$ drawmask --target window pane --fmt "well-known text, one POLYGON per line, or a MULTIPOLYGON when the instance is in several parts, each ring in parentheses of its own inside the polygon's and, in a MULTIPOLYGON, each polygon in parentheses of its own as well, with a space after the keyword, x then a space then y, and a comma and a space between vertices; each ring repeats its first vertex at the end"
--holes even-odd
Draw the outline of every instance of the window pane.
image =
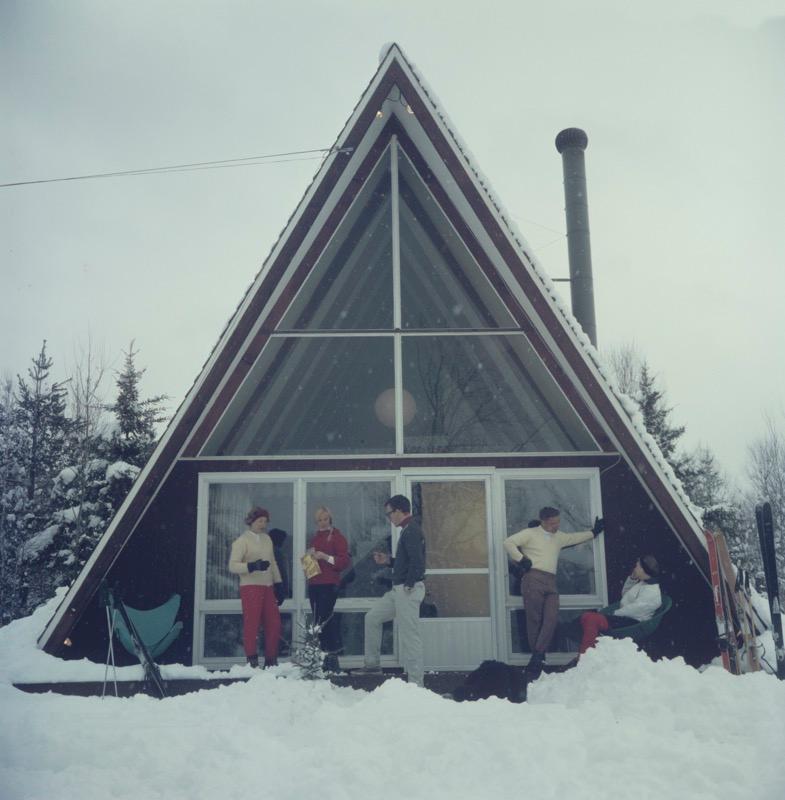
POLYGON ((395 451, 394 413, 387 402, 394 383, 392 337, 335 338, 276 338, 270 341, 202 451, 207 455, 228 455, 368 453, 390 453, 395 451))
POLYGON ((276 554, 276 560, 291 594, 291 581, 287 579, 291 575, 292 563, 292 540, 293 488, 291 483, 217 483, 209 486, 207 551, 205 599, 239 599, 239 577, 228 571, 229 554, 232 542, 246 530, 244 519, 249 510, 257 505, 265 508, 272 514, 268 529, 279 528, 288 533, 283 546, 276 554))
POLYGON ((307 487, 307 522, 309 529, 307 540, 309 545, 315 531, 314 515, 317 507, 324 505, 332 511, 333 525, 341 531, 347 539, 352 557, 352 567, 343 573, 339 597, 370 597, 379 596, 387 590, 386 582, 373 579, 379 573, 386 573, 372 560, 372 550, 379 549, 389 550, 391 528, 383 512, 383 505, 392 494, 390 480, 371 482, 308 482, 307 487))
POLYGON ((335 330, 342 329, 391 329, 393 325, 391 191, 389 155, 387 150, 312 270, 280 324, 279 329, 335 330))
MULTIPOLYGON (((590 483, 588 479, 560 479, 556 480, 505 480, 505 495, 507 526, 506 537, 526 527, 529 520, 537 519, 540 508, 548 505, 561 511, 560 529, 566 532, 586 531, 592 527, 590 496, 590 483)), ((557 586, 560 594, 596 594, 593 541, 562 549, 559 560, 557 575, 557 586)), ((510 576, 509 583, 509 594, 520 596, 520 583, 510 576)))
MULTIPOLYGON (((204 658, 237 658, 246 659, 242 641, 242 614, 206 614, 205 621, 204 658)), ((292 614, 281 614, 282 625, 279 657, 283 658, 291 656, 292 626, 292 614)), ((264 648, 264 632, 259 635, 258 651, 262 656, 264 648)))
MULTIPOLYGON (((429 605, 427 616, 442 618, 457 617, 490 617, 489 578, 488 574, 461 574, 427 574, 425 581, 427 593, 425 602, 429 605)), ((427 615, 421 612, 421 616, 427 615)))
POLYGON ((399 185, 402 321, 403 329, 517 327, 515 322, 488 280, 407 158, 403 155, 399 160, 399 185))
POLYGON ((426 568, 434 569, 488 568, 488 561, 485 485, 484 481, 425 481, 412 483, 413 513, 422 520, 422 526, 426 542, 426 568))
POLYGON ((596 444, 523 335, 490 336, 403 336, 403 386, 413 400, 405 429, 405 451, 410 452, 555 452, 597 450, 596 444))
MULTIPOLYGON (((577 652, 580 642, 580 627, 579 618, 584 609, 572 609, 559 611, 559 621, 551 644, 548 652, 570 653, 577 652)), ((524 610, 513 610, 510 614, 511 652, 528 654, 532 652, 529 646, 527 635, 526 616, 524 610)))

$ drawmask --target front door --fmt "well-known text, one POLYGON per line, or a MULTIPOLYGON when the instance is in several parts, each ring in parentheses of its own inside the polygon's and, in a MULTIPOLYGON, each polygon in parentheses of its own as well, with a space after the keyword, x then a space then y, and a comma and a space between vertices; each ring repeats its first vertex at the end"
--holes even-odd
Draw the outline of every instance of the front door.
POLYGON ((494 628, 491 622, 491 602, 492 592, 489 558, 490 505, 489 501, 490 479, 486 476, 463 475, 452 478, 413 475, 406 475, 407 494, 412 498, 413 513, 421 518, 426 542, 426 596, 422 611, 422 627, 426 669, 473 669, 485 659, 493 658, 495 653, 494 628))

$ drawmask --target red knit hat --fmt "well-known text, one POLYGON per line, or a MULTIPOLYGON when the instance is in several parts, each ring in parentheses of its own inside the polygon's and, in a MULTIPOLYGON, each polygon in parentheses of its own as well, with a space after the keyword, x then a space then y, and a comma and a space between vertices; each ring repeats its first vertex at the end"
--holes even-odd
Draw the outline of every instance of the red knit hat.
POLYGON ((270 521, 270 514, 268 510, 262 507, 255 507, 249 511, 245 518, 245 523, 250 526, 255 520, 261 517, 265 517, 270 521))

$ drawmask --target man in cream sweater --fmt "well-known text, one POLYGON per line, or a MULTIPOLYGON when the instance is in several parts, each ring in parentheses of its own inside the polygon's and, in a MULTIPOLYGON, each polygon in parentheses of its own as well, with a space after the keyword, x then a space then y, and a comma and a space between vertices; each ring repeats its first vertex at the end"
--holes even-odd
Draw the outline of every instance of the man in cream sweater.
POLYGON ((540 675, 544 659, 558 622, 559 598, 556 582, 556 575, 559 556, 562 549, 588 541, 597 536, 604 530, 604 521, 596 517, 592 530, 583 532, 566 533, 559 530, 560 520, 560 510, 546 506, 539 511, 539 525, 524 529, 508 537, 504 543, 505 550, 521 576, 521 590, 526 616, 528 640, 532 655, 526 671, 528 680, 534 680, 540 675))

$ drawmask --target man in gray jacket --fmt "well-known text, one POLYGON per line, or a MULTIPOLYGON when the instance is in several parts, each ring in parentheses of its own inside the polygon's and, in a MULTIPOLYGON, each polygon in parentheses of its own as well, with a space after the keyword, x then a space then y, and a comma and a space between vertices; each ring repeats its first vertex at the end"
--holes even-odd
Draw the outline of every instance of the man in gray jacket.
POLYGON ((408 681, 420 686, 424 686, 424 664, 419 612, 425 593, 424 577, 425 571, 425 542, 419 522, 412 517, 410 500, 402 495, 395 495, 385 503, 384 511, 390 522, 401 530, 394 559, 388 553, 374 552, 374 560, 378 565, 392 564, 393 588, 379 598, 365 616, 365 644, 364 655, 366 672, 378 670, 380 665, 382 627, 385 622, 396 619, 401 662, 408 675, 408 681))

